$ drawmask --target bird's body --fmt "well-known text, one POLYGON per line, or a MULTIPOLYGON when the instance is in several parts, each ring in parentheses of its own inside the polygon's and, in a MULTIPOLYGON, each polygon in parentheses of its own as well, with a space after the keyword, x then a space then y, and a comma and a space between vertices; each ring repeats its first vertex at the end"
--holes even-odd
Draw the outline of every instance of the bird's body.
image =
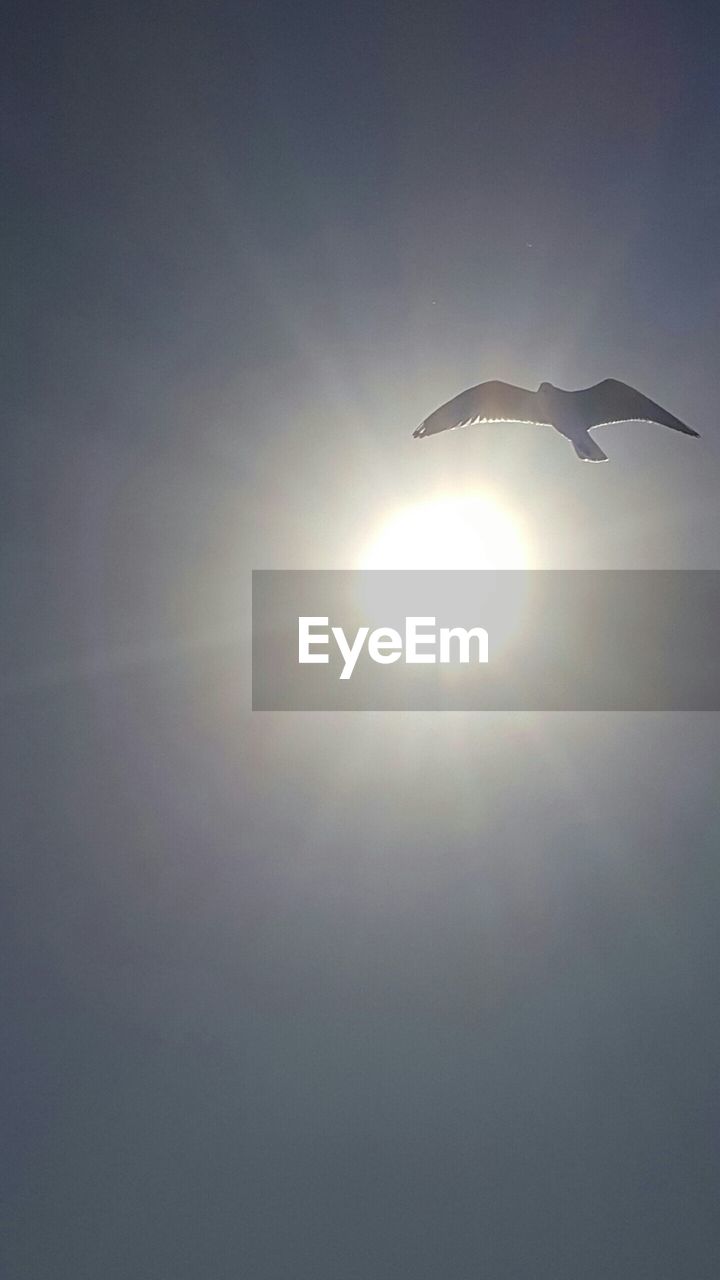
POLYGON ((696 438, 698 433, 657 404, 630 386, 614 379, 607 379, 589 388, 569 392, 544 381, 536 392, 499 381, 489 381, 464 391, 431 414, 414 432, 414 438, 422 438, 447 430, 483 422, 513 421, 552 426, 572 444, 578 457, 584 461, 605 461, 607 456, 588 433, 594 428, 612 423, 639 420, 657 423, 696 438))

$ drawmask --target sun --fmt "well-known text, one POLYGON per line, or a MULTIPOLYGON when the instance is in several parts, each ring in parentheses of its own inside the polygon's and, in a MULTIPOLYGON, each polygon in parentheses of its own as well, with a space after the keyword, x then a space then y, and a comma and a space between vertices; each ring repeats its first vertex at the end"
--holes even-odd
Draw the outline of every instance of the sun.
POLYGON ((360 568, 366 570, 490 570, 523 569, 529 567, 529 555, 527 545, 517 524, 503 508, 485 494, 467 493, 459 496, 446 496, 398 510, 380 529, 361 555, 360 568))

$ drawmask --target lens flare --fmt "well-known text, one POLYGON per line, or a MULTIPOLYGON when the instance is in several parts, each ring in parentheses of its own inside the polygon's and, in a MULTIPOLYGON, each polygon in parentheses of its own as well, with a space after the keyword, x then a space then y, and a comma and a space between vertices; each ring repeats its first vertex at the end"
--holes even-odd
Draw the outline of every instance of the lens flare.
POLYGON ((510 515, 486 495, 470 493, 458 496, 447 496, 405 508, 395 513, 379 531, 362 553, 359 568, 367 570, 483 570, 524 569, 530 567, 528 548, 520 530, 510 515))

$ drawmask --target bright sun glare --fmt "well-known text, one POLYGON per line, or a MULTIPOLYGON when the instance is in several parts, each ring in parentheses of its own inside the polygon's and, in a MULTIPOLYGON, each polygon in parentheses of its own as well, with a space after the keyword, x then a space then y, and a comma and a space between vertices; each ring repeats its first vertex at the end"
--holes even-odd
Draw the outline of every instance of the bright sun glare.
POLYGON ((522 569, 528 567, 528 551, 517 525, 505 511, 485 495, 471 493, 454 497, 444 497, 400 510, 384 525, 362 555, 360 565, 361 569, 424 570, 449 569, 453 570, 522 569))

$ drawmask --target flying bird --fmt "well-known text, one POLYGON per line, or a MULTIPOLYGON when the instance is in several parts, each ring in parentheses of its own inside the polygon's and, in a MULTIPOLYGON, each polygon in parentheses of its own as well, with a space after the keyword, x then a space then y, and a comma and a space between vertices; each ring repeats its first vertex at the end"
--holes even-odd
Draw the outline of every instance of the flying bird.
POLYGON ((480 423, 508 421, 552 426, 571 443, 578 457, 583 461, 598 462, 607 460, 607 456, 588 433, 596 427, 626 421, 650 421, 694 437, 700 434, 632 387, 616 379, 606 379, 591 387, 573 391, 564 390, 544 381, 535 392, 499 381, 488 381, 466 390, 437 409, 413 432, 414 438, 423 438, 443 431, 480 423))

